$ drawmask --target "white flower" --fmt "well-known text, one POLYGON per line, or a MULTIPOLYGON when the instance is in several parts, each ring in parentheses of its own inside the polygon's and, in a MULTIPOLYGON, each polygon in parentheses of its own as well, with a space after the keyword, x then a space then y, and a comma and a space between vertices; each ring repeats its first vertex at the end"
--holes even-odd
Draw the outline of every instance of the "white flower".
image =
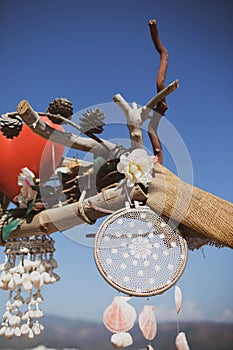
POLYGON ((34 185, 34 181, 35 177, 34 173, 27 168, 25 167, 19 175, 18 178, 18 185, 21 186, 20 192, 16 198, 17 202, 18 201, 20 209, 21 208, 27 208, 28 204, 28 202, 35 199, 37 195, 37 191, 34 191, 31 186, 34 185))
POLYGON ((120 158, 120 162, 118 163, 117 168, 118 172, 125 174, 127 180, 127 184, 130 188, 136 183, 141 183, 146 186, 152 179, 152 172, 154 164, 156 159, 150 156, 148 156, 146 151, 141 149, 135 149, 127 156, 123 154, 120 158))

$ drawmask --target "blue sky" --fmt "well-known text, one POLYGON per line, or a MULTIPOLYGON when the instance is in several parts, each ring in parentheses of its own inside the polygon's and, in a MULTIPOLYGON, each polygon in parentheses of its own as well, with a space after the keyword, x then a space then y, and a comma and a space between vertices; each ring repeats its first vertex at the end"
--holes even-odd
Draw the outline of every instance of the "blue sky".
MULTIPOLYGON (((166 114, 167 122, 183 141, 191 160, 194 178, 194 185, 232 202, 233 198, 232 135, 233 125, 232 82, 233 74, 232 65, 233 5, 231 0, 179 1, 166 0, 122 1, 77 1, 73 0, 43 1, 0 1, 0 44, 1 48, 0 85, 1 96, 0 103, 1 113, 15 110, 20 100, 27 99, 36 110, 43 111, 55 97, 66 97, 73 102, 75 113, 95 105, 112 103, 112 96, 119 92, 130 102, 135 100, 139 104, 145 104, 155 93, 155 78, 159 62, 159 58, 152 45, 147 24, 152 17, 157 19, 161 38, 169 51, 169 65, 166 83, 179 79, 181 87, 167 98, 169 108, 166 114)), ((101 321, 103 311, 117 292, 104 281, 95 267, 92 248, 77 243, 60 233, 55 233, 58 265, 61 282, 44 288, 45 301, 43 306, 44 312, 75 318, 91 319, 101 321)), ((201 251, 190 252, 188 264, 180 282, 185 297, 180 319, 203 319, 233 321, 233 286, 232 273, 233 253, 229 248, 218 249, 213 247, 204 247, 205 259, 201 251)), ((174 319, 173 288, 162 295, 149 299, 157 308, 158 321, 174 319)), ((173 157, 165 152, 164 165, 176 172, 174 158, 181 159, 178 148, 173 157)), ((3 311, 7 295, 5 291, 0 292, 0 311, 3 311)), ((134 298, 132 303, 140 309, 145 300, 134 298)), ((113 130, 109 138, 121 138, 113 130)), ((83 226, 76 232, 85 231, 87 227, 83 226)), ((164 135, 164 144, 170 144, 164 135)), ((2 261, 4 256, 1 248, 2 261)))

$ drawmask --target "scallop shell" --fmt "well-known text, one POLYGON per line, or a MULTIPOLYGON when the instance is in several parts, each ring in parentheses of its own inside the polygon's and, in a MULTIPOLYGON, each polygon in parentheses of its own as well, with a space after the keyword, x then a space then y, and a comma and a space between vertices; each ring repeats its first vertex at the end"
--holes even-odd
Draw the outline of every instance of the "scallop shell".
POLYGON ((155 316, 154 311, 154 306, 150 305, 145 305, 143 311, 140 313, 139 318, 139 327, 141 330, 144 336, 147 340, 152 340, 156 336, 157 328, 155 316))
POLYGON ((176 310, 177 314, 178 314, 181 308, 182 302, 182 292, 180 288, 180 286, 179 288, 176 284, 175 289, 175 300, 176 310))
POLYGON ((121 332, 122 333, 117 333, 112 335, 111 339, 111 343, 113 347, 118 349, 121 348, 129 346, 133 344, 133 340, 131 335, 129 333, 121 332))
POLYGON ((185 333, 183 332, 181 332, 177 335, 175 343, 176 346, 176 350, 190 350, 190 349, 187 342, 185 333))
POLYGON ((14 331, 14 335, 18 337, 21 336, 21 332, 19 327, 15 327, 14 331))
POLYGON ((134 308, 126 302, 131 299, 130 297, 118 296, 114 298, 112 304, 107 307, 104 312, 103 317, 103 321, 106 328, 115 333, 126 332, 131 329, 134 325, 136 318, 136 312, 134 308))
POLYGON ((5 336, 7 339, 11 339, 13 337, 14 333, 14 328, 10 327, 7 327, 5 331, 5 336))

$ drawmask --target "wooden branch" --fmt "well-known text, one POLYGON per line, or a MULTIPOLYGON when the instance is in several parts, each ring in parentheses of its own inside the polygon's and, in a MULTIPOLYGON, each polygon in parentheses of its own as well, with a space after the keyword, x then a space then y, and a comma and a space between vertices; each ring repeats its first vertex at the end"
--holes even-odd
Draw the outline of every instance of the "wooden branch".
MULTIPOLYGON (((162 43, 159 37, 158 30, 155 19, 149 21, 149 26, 152 40, 157 51, 159 52, 160 56, 160 64, 157 76, 156 84, 157 88, 157 92, 158 92, 164 89, 165 85, 165 81, 168 64, 168 53, 166 49, 162 43)), ((167 109, 166 99, 165 98, 158 104, 157 108, 157 112, 158 112, 162 115, 164 114, 167 109)))
MULTIPOLYGON (((156 162, 154 175, 149 190, 149 196, 147 203, 153 210, 179 223, 185 236, 189 237, 191 235, 196 239, 200 238, 211 242, 233 248, 233 204, 220 198, 182 181, 167 169, 156 162)), ((51 233, 68 229, 80 224, 84 222, 78 216, 78 205, 75 203, 63 207, 45 210, 41 212, 34 217, 33 221, 29 224, 24 223, 21 227, 12 232, 11 237, 21 237, 46 233, 51 233)), ((117 189, 109 189, 88 199, 84 200, 83 204, 85 213, 91 220, 95 220, 100 217, 104 216, 109 210, 114 211, 123 207, 126 200, 126 195, 124 189, 121 188, 117 189), (94 209, 102 207, 102 211, 94 209)), ((139 187, 133 189, 130 196, 136 200, 141 201, 145 200, 145 197, 139 187)))
POLYGON ((158 92, 146 105, 147 108, 152 109, 157 105, 164 100, 166 96, 167 96, 179 87, 179 80, 175 80, 167 86, 158 92))
POLYGON ((104 158, 107 158, 109 151, 115 147, 116 145, 108 141, 104 141, 109 150, 106 149, 102 144, 95 141, 93 139, 81 137, 73 134, 60 131, 53 128, 41 120, 38 115, 33 109, 30 105, 28 101, 24 100, 18 104, 17 108, 17 112, 26 124, 30 127, 32 131, 36 133, 42 137, 56 143, 64 145, 64 146, 84 151, 93 153, 104 158))

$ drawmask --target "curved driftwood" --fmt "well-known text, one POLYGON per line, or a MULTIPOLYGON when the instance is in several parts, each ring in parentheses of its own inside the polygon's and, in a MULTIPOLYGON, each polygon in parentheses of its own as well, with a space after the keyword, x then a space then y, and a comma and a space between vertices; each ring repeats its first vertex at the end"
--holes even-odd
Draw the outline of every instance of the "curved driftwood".
MULTIPOLYGON (((204 244, 209 243, 219 246, 225 246, 233 248, 233 204, 229 202, 182 181, 175 175, 159 163, 156 163, 153 179, 150 185, 147 203, 151 208, 168 218, 172 219, 172 224, 176 223, 185 237, 189 242, 196 241, 192 248, 198 248, 204 244)), ((21 227, 12 232, 10 238, 21 237, 45 233, 49 234, 54 232, 66 230, 83 223, 83 220, 79 217, 78 206, 77 202, 63 207, 54 208, 38 213, 30 224, 23 223, 21 227)), ((109 189, 90 198, 84 200, 83 207, 86 215, 92 220, 105 216, 109 210, 114 211, 123 207, 127 197, 123 188, 114 189, 109 189)), ((145 198, 138 185, 131 193, 131 198, 142 202, 145 198)))

